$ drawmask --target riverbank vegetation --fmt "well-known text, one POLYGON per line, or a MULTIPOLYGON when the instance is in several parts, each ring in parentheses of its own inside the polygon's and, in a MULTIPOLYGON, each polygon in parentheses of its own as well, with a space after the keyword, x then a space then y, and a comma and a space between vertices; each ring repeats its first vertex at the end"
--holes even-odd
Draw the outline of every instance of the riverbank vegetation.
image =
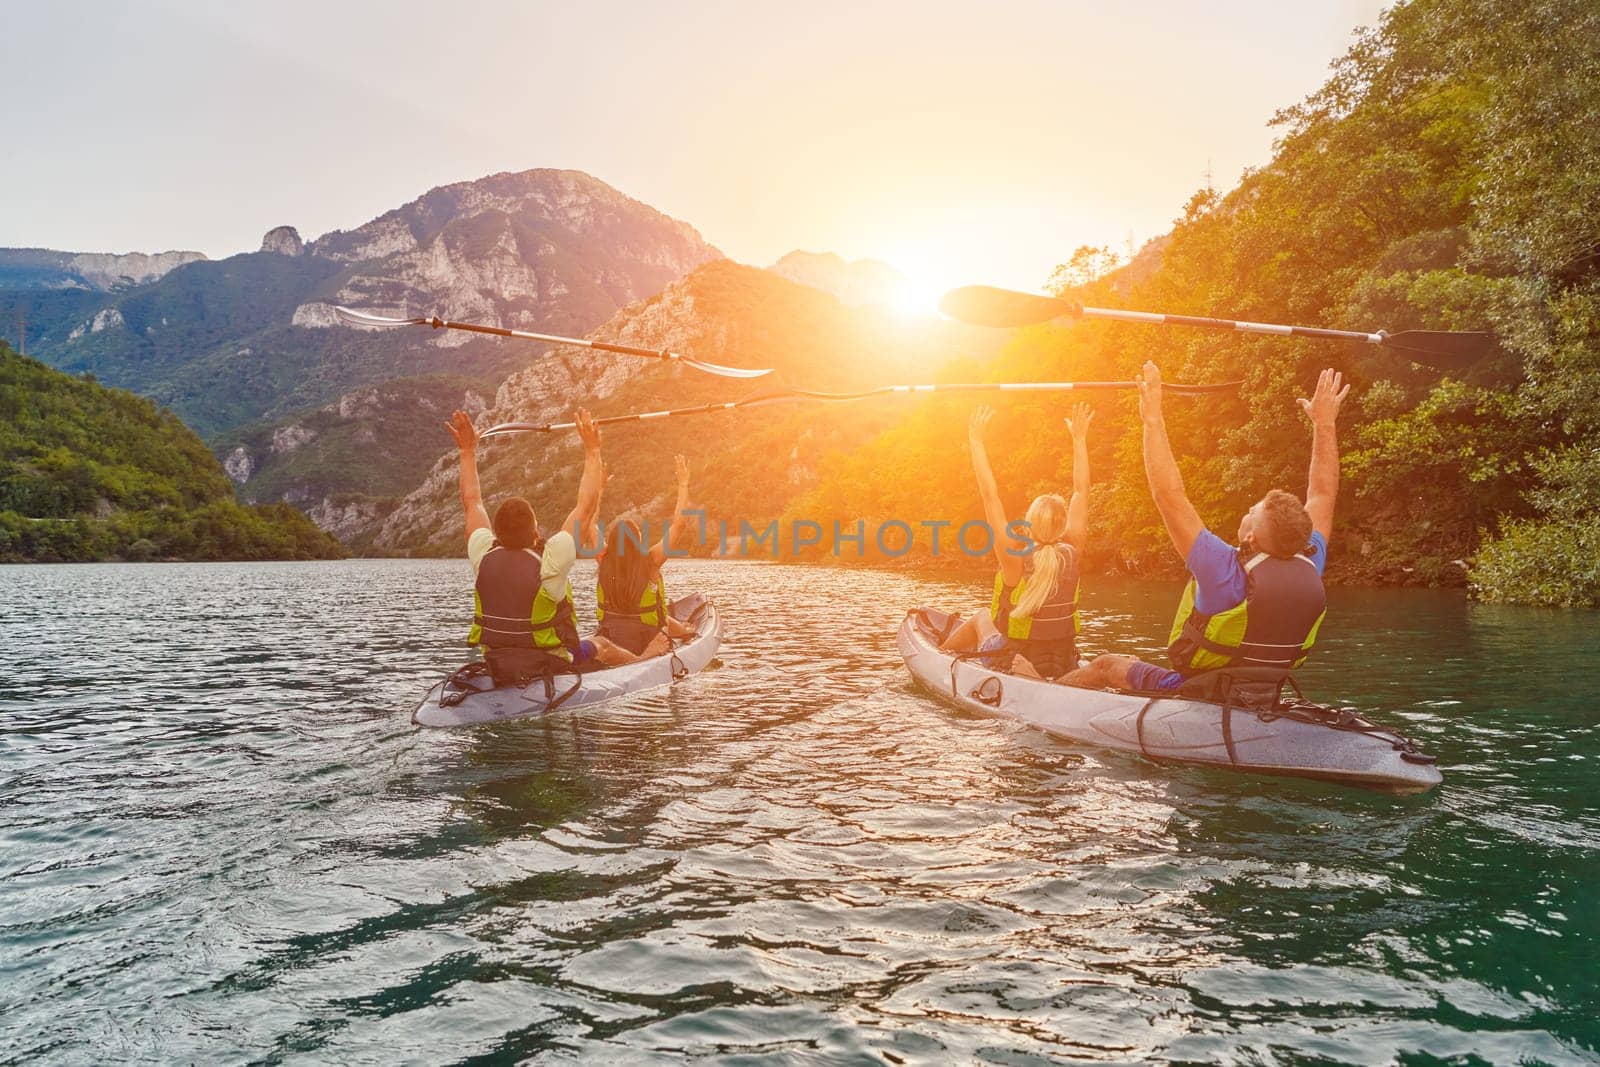
POLYGON ((55 371, 0 344, 0 561, 191 560, 317 559, 342 557, 343 549, 292 506, 241 506, 216 458, 176 416, 145 398, 55 371))
MULTIPOLYGON (((1129 379, 1145 358, 1157 359, 1169 381, 1245 380, 1239 395, 1168 401, 1169 422, 1190 494, 1214 529, 1229 535, 1249 503, 1276 485, 1303 492, 1310 434, 1293 400, 1308 393, 1320 366, 1338 366, 1357 382, 1341 431, 1345 460, 1333 570, 1347 580, 1408 584, 1469 584, 1485 599, 1586 606, 1600 605, 1600 50, 1578 44, 1600 40, 1600 8, 1586 0, 1415 0, 1395 7, 1340 60, 1323 89, 1275 116, 1281 133, 1273 159, 1225 195, 1206 188, 1189 199, 1172 231, 1119 271, 1096 271, 1097 250, 1085 250, 1057 274, 1058 290, 1088 304, 1357 329, 1489 330, 1499 340, 1495 353, 1465 373, 1445 377, 1381 348, 1090 322, 1027 330, 982 373, 991 380, 1129 379)), ((867 514, 947 515, 952 487, 971 483, 954 405, 931 403, 862 450, 832 457, 819 485, 789 511, 821 520, 867 514)), ((1134 399, 1107 400, 1093 431, 1094 527, 1102 561, 1131 572, 1176 567, 1145 487, 1134 399)), ((1033 493, 1070 486, 1070 451, 1057 400, 1010 403, 992 428, 990 453, 1017 515, 1033 493)))

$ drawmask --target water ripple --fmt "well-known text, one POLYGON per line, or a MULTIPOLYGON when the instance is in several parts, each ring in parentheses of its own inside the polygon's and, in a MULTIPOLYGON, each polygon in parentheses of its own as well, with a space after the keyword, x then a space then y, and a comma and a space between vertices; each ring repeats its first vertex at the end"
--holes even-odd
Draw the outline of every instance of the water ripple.
MULTIPOLYGON (((0 1031, 9 1061, 600 1059, 623 1063, 708 1055, 734 1062, 1387 1061, 1403 1059, 1596 1062, 1599 816, 1593 803, 1597 637, 1557 614, 1469 606, 1452 594, 1340 592, 1313 684, 1401 726, 1443 757, 1447 784, 1432 796, 1399 800, 1305 782, 1250 779, 1067 746, 1009 724, 955 714, 911 687, 894 651, 893 630, 906 605, 969 606, 978 592, 965 584, 892 573, 726 564, 675 564, 674 587, 706 589, 723 607, 729 638, 719 665, 679 686, 601 709, 457 732, 417 731, 405 719, 418 694, 455 662, 469 575, 460 563, 396 561, 307 564, 7 568, 0 591, 0 973, 0 1031)), ((1089 594, 1089 647, 1151 649, 1172 590, 1126 585, 1089 594)))

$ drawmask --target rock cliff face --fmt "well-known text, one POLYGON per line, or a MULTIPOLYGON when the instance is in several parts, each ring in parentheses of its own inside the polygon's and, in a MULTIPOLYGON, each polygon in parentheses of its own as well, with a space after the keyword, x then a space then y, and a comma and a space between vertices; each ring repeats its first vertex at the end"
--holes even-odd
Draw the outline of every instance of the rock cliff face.
POLYGON ((159 279, 178 266, 207 259, 202 253, 191 251, 172 251, 156 253, 78 253, 39 249, 0 249, 0 289, 85 289, 107 291, 146 284, 159 279))
MULTIPOLYGON (((292 317, 295 324, 313 328, 331 324, 331 303, 358 306, 396 315, 438 313, 462 320, 515 328, 549 327, 592 329, 619 307, 648 296, 719 254, 687 224, 673 220, 587 175, 573 171, 530 171, 442 187, 353 231, 329 233, 306 247, 309 255, 352 265, 328 302, 302 304, 292 317)), ((472 342, 471 335, 440 331, 428 339, 436 347, 462 347, 472 342)))
POLYGON ((263 253, 272 253, 290 256, 298 256, 304 253, 305 246, 296 228, 292 226, 278 226, 268 231, 264 236, 259 251, 263 253))

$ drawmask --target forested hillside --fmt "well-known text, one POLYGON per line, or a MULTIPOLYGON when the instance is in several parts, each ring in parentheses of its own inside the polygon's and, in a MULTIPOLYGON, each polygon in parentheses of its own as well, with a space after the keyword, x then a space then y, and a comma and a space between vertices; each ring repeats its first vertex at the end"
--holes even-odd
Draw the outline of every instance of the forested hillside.
POLYGON ((230 481, 205 445, 172 414, 146 399, 53 370, 0 344, 0 561, 81 561, 111 559, 308 559, 342 557, 343 549, 294 508, 284 505, 245 507, 236 502, 230 481))
MULTIPOLYGON (((1134 278, 1107 276, 1073 292, 1088 304, 1349 328, 1492 330, 1498 351, 1466 374, 1445 378, 1378 348, 1098 323, 1024 330, 985 372, 992 380, 1128 378, 1146 357, 1159 361, 1169 381, 1246 380, 1239 396, 1169 401, 1169 421, 1190 494, 1214 528, 1231 534, 1240 513, 1268 487, 1303 491, 1310 434, 1295 404, 1325 365, 1341 368, 1357 383, 1343 426, 1344 476, 1332 566, 1345 579, 1472 585, 1485 598, 1573 605, 1600 604, 1600 127, 1600 49, 1576 43, 1600 41, 1600 6, 1582 0, 1415 0, 1394 8, 1341 59, 1321 91, 1275 116, 1282 134, 1272 160, 1223 197, 1205 190, 1192 197, 1163 244, 1158 268, 1134 278)), ((823 520, 877 514, 961 519, 979 514, 961 438, 967 404, 939 400, 853 454, 834 456, 817 487, 790 510, 823 520)), ((1101 560, 1136 572, 1176 566, 1145 488, 1134 399, 1102 401, 1092 444, 1094 527, 1101 560)), ((1060 420, 1066 400, 1007 403, 991 432, 990 451, 1014 509, 1036 492, 1070 486, 1070 448, 1060 420)))

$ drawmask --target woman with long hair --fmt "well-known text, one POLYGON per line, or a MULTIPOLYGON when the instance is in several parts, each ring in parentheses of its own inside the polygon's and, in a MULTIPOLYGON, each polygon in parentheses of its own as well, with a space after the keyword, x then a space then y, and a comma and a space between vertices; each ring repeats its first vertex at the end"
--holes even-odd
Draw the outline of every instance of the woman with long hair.
MULTIPOLYGON (((678 494, 673 520, 663 539, 646 548, 642 530, 632 519, 618 518, 608 530, 600 553, 596 591, 598 629, 596 634, 597 658, 608 666, 667 653, 673 639, 693 636, 694 630, 670 615, 661 570, 673 547, 682 543, 689 526, 689 467, 683 455, 675 456, 678 494)), ((600 539, 593 526, 584 533, 587 548, 600 539)))
POLYGON ((1087 542, 1089 475, 1086 438, 1093 413, 1088 404, 1077 404, 1066 422, 1073 439, 1073 492, 1069 502, 1056 494, 1041 494, 1029 505, 1024 519, 1026 538, 1017 536, 1009 523, 985 448, 984 435, 994 411, 986 405, 975 410, 969 423, 969 444, 997 567, 990 609, 954 627, 941 644, 948 651, 985 653, 985 664, 1005 668, 1019 675, 1056 679, 1077 668, 1079 556, 1087 542))

